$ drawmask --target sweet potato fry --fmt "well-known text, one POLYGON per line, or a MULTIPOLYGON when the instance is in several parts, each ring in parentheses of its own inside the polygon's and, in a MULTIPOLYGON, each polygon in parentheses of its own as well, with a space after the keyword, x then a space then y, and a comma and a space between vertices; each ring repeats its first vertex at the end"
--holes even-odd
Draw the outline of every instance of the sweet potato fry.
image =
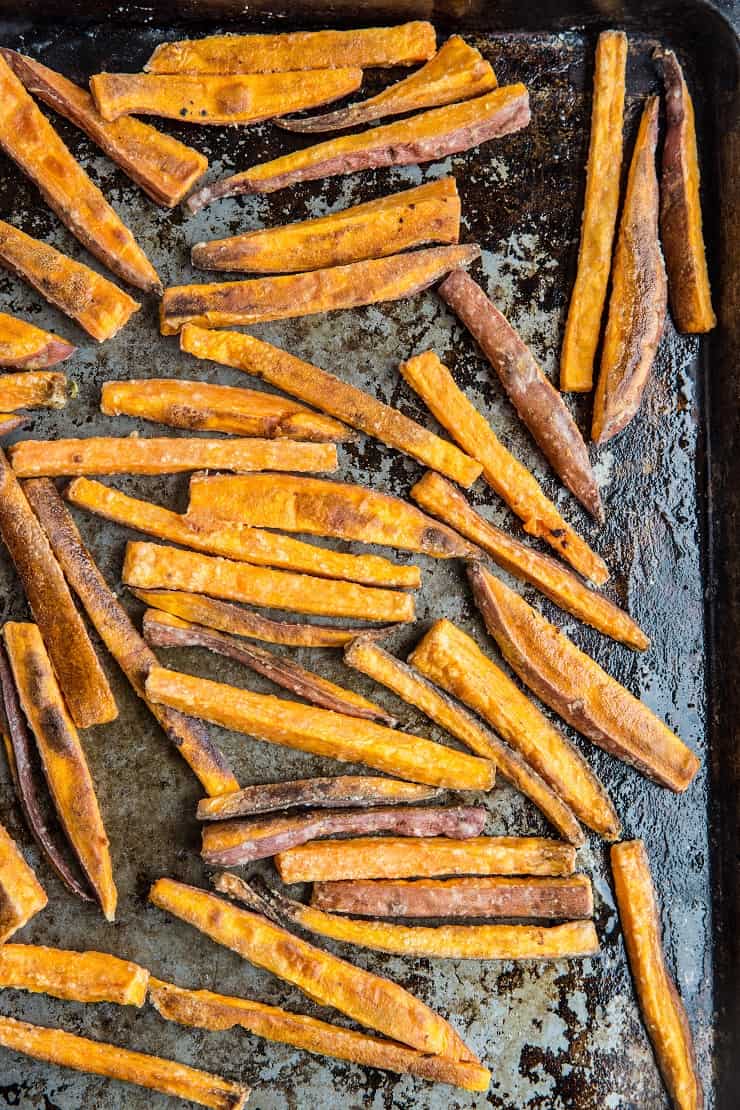
POLYGON ((113 879, 108 840, 100 812, 93 781, 77 731, 64 702, 38 628, 34 624, 9 622, 3 627, 3 637, 22 708, 34 735, 51 795, 61 823, 72 847, 95 893, 107 920, 114 921, 117 895, 113 879))
POLYGON ((0 147, 35 184, 49 206, 82 244, 109 269, 124 280, 146 291, 159 293, 161 285, 158 275, 131 234, 63 142, 4 59, 0 55, 0 147))
POLYGON ((23 416, 18 416, 11 414, 0 413, 0 436, 7 435, 25 425, 27 421, 27 417, 23 416))
POLYGON ((78 1071, 86 1072, 128 1082, 219 1110, 242 1110, 249 1094, 249 1089, 206 1072, 165 1059, 122 1048, 109 1043, 91 1040, 56 1028, 42 1027, 2 1016, 0 1020, 0 1045, 15 1052, 78 1071))
POLYGON ((5 944, 0 947, 0 987, 46 994, 56 998, 81 1002, 108 1002, 141 1007, 146 1000, 149 972, 137 964, 106 953, 91 951, 78 952, 49 947, 19 944, 5 944))
POLYGON ((2 49, 2 55, 29 92, 76 125, 155 202, 168 207, 178 204, 208 168, 206 156, 139 120, 126 118, 108 123, 101 117, 89 92, 35 60, 11 50, 2 49))
POLYGON ((405 501, 363 486, 284 475, 252 475, 230 480, 226 477, 194 475, 191 480, 188 517, 196 520, 209 515, 228 520, 237 520, 249 525, 382 545, 421 553, 438 558, 466 557, 475 553, 475 548, 450 529, 436 522, 405 501))
POLYGON ((0 946, 37 913, 46 906, 48 899, 30 866, 26 862, 17 846, 2 824, 0 824, 0 946))
POLYGON ((601 324, 611 266, 612 248, 619 204, 623 145, 623 121, 627 51, 627 37, 622 31, 605 31, 599 35, 595 56, 590 141, 586 174, 586 186, 577 271, 571 297, 560 359, 560 388, 564 391, 590 391, 593 384, 593 367, 601 330, 601 324))
POLYGON ((292 318, 406 298, 421 292, 454 269, 471 264, 480 254, 480 248, 473 244, 458 244, 424 249, 296 274, 211 284, 173 286, 166 289, 160 303, 160 330, 163 335, 176 334, 188 322, 207 328, 254 324, 279 319, 292 318))
MULTIPOLYGON (((646 650, 651 642, 631 617, 611 601, 585 586, 578 577, 555 560, 521 543, 480 516, 460 491, 438 474, 428 471, 412 489, 411 496, 421 507, 446 523, 488 553, 497 564, 517 578, 531 584, 562 609, 605 634, 637 650, 646 650)), ((471 564, 468 576, 486 576, 488 572, 471 564)))
POLYGON ((601 445, 623 429, 638 410, 664 328, 667 303, 667 282, 658 229, 660 197, 655 162, 659 117, 659 97, 649 97, 646 102, 632 156, 613 263, 608 318, 604 337, 599 375, 594 400, 592 440, 601 445))
POLYGON ((486 481, 522 521, 525 531, 542 539, 584 576, 600 584, 608 579, 608 570, 603 561, 565 521, 556 507, 545 495, 536 479, 525 466, 518 461, 499 440, 489 423, 476 409, 456 384, 450 372, 433 352, 426 352, 401 364, 400 371, 405 380, 423 399, 435 417, 449 432, 465 451, 481 462, 486 481))
POLYGON ((642 840, 632 840, 613 845, 610 855, 616 898, 625 946, 643 1019, 654 1050, 656 1060, 673 1104, 676 1110, 703 1110, 704 1098, 697 1067, 692 1037, 684 1006, 666 966, 661 937, 660 914, 646 850, 642 840))
POLYGON ((118 710, 105 674, 70 594, 63 575, 40 525, 4 454, 0 450, 0 534, 13 560, 33 615, 38 625, 73 720, 81 728, 110 721, 117 717, 118 710))
POLYGON ((237 789, 239 785, 221 753, 211 740, 201 723, 162 706, 152 704, 145 697, 144 686, 147 673, 158 661, 134 627, 128 616, 110 589, 84 544, 74 522, 51 481, 47 479, 36 479, 26 483, 26 490, 65 574, 101 638, 139 696, 144 700, 170 740, 209 794, 219 794, 237 789))
POLYGON ((465 455, 453 444, 444 440, 397 410, 338 377, 267 342, 236 332, 213 331, 187 324, 181 331, 181 349, 197 356, 237 368, 251 374, 397 449, 466 486, 472 485, 482 471, 481 464, 465 455))
POLYGON ((201 799, 196 813, 199 820, 217 820, 242 816, 250 816, 299 807, 362 807, 375 805, 406 804, 428 800, 438 796, 439 791, 433 788, 391 779, 368 776, 338 776, 327 778, 317 778, 251 786, 246 787, 229 795, 201 799))
POLYGON ((462 630, 447 620, 437 621, 408 658, 425 676, 461 700, 491 724, 511 746, 517 750, 585 824, 607 839, 617 839, 620 831, 620 822, 606 791, 585 760, 565 736, 553 727, 540 711, 493 661, 480 650, 474 640, 462 630))
POLYGON ((65 374, 54 371, 28 371, 5 376, 0 381, 0 411, 7 413, 24 408, 62 408, 67 402, 67 380, 65 374))
POLYGON ((502 654, 519 677, 541 700, 581 733, 613 755, 631 764, 652 780, 677 792, 682 792, 689 786, 700 765, 699 759, 658 717, 519 596, 498 580, 489 576, 485 596, 479 594, 477 600, 488 631, 496 641, 502 654))
POLYGON ((460 202, 454 177, 446 177, 323 216, 286 225, 251 231, 224 239, 196 243, 190 251, 193 265, 204 269, 269 273, 282 273, 308 271, 393 254, 427 243, 457 243, 459 239, 460 202))
POLYGON ((54 365, 68 358, 76 351, 75 347, 53 334, 45 331, 28 322, 4 313, 0 313, 0 367, 11 370, 41 370, 54 365))
POLYGON ((50 246, 35 239, 0 219, 0 264, 28 282, 48 301, 74 320, 97 341, 101 342, 114 336, 140 307, 131 297, 101 275, 50 246))
POLYGON ((523 84, 502 87, 468 101, 429 110, 406 119, 324 142, 257 165, 196 191, 186 202, 192 213, 218 198, 242 194, 271 192, 299 182, 389 165, 403 165, 438 160, 526 127, 530 118, 528 91, 523 84))

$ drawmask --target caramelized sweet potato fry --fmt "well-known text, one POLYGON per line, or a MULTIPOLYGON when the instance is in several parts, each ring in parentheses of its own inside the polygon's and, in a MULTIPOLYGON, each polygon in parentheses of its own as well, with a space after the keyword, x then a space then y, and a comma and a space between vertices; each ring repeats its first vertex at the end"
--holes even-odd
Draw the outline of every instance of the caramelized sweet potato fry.
POLYGON ((68 358, 75 352, 76 348, 60 338, 35 326, 28 322, 4 313, 0 313, 0 367, 11 370, 41 370, 54 365, 68 358))
POLYGON ((496 641, 502 654, 519 677, 541 700, 581 733, 613 755, 631 764, 651 779, 677 792, 682 792, 689 786, 700 765, 698 757, 650 710, 516 593, 491 576, 484 596, 479 594, 477 600, 488 631, 496 641))
POLYGON ((552 501, 547 498, 535 478, 526 467, 517 460, 499 440, 489 423, 460 390, 450 372, 433 352, 426 352, 401 364, 400 371, 405 380, 423 399, 436 419, 445 427, 462 448, 481 463, 486 481, 521 520, 525 531, 542 539, 584 576, 600 584, 608 579, 608 571, 603 561, 565 521, 552 501))
POLYGON ((590 391, 593 384, 593 365, 598 345, 611 265, 612 249, 619 205, 622 161, 626 63, 628 47, 626 34, 620 31, 605 31, 599 35, 595 56, 590 141, 586 174, 586 186, 577 271, 570 302, 560 360, 560 388, 564 391, 590 391))
POLYGON ((603 344, 599 377, 594 398, 592 440, 601 445, 622 430, 638 410, 664 328, 667 302, 667 282, 658 228, 660 198, 655 162, 659 117, 659 97, 649 97, 646 102, 632 156, 613 263, 608 317, 603 344))
POLYGON ((131 234, 63 142, 4 59, 0 55, 0 147, 37 186, 47 204, 83 245, 109 269, 124 280, 146 291, 159 293, 161 285, 158 275, 131 234))
POLYGON ((67 402, 67 380, 65 374, 54 371, 28 371, 5 376, 0 381, 0 410, 5 413, 12 412, 22 408, 62 408, 67 402))
POLYGON ((619 819, 608 795, 586 761, 564 735, 553 727, 541 712, 463 630, 445 619, 436 622, 408 658, 425 676, 461 700, 498 730, 504 739, 521 754, 583 822, 606 839, 617 839, 620 831, 619 819))
POLYGON ((146 1000, 149 972, 137 964, 106 953, 91 951, 78 952, 49 947, 19 944, 5 944, 0 947, 0 989, 8 988, 46 994, 57 998, 82 1002, 108 1002, 141 1007, 146 1000))
POLYGON ((46 906, 48 899, 30 866, 26 862, 17 846, 2 824, 0 824, 0 946, 37 913, 46 906))
POLYGON ((249 786, 228 795, 202 799, 198 802, 197 817, 201 820, 217 820, 242 816, 250 816, 299 807, 362 807, 375 805, 406 804, 428 800, 436 797, 440 792, 433 788, 391 779, 368 776, 337 776, 249 786))
POLYGON ((26 416, 18 416, 11 414, 6 414, 0 413, 0 436, 9 434, 21 427, 27 422, 26 416))

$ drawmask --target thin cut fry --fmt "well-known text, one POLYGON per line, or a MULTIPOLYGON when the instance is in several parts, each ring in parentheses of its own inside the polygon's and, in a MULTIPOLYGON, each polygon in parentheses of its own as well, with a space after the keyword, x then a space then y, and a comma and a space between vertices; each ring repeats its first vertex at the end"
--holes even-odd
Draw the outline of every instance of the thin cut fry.
POLYGON ((0 946, 37 913, 46 906, 48 899, 30 866, 26 862, 16 844, 2 824, 0 824, 0 946))
POLYGON ((262 340, 236 332, 211 331, 187 324, 181 331, 181 349, 191 354, 243 370, 401 451, 467 487, 473 484, 482 471, 481 464, 463 454, 458 448, 373 396, 330 373, 262 340))
POLYGON ((67 379, 63 373, 52 371, 30 371, 4 376, 0 382, 0 412, 12 412, 22 408, 62 408, 67 402, 67 379))
POLYGON ((391 779, 369 776, 338 776, 327 778, 316 778, 244 787, 238 791, 215 798, 200 799, 196 813, 199 820, 217 820, 242 816, 250 816, 299 807, 360 807, 376 805, 405 804, 429 800, 437 797, 440 792, 436 789, 391 779))
POLYGON ((45 331, 28 322, 4 313, 0 313, 0 367, 11 370, 41 370, 54 365, 68 358, 76 351, 75 347, 53 334, 45 331))
POLYGON ((11 988, 46 994, 57 998, 82 1002, 108 1002, 141 1007, 146 1000, 149 972, 135 963, 96 951, 77 952, 50 947, 16 944, 7 944, 0 947, 0 988, 11 988))

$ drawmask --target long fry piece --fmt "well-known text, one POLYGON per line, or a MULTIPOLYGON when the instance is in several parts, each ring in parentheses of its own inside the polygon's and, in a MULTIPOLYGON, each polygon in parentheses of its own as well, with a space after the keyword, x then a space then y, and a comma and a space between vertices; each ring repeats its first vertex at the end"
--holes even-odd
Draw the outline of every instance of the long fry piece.
POLYGON ((0 946, 37 913, 45 907, 48 900, 46 894, 31 868, 26 862, 15 842, 1 823, 0 826, 0 946))
POLYGON ((146 1000, 149 972, 138 964, 96 951, 77 952, 50 947, 18 944, 0 945, 0 989, 8 988, 46 994, 57 998, 82 1002, 108 1002, 141 1007, 146 1000))
POLYGON ((64 374, 53 371, 28 371, 5 376, 0 381, 0 411, 12 412, 22 408, 62 408, 67 402, 67 380, 64 374))
POLYGON ((0 367, 10 370, 43 370, 68 358, 75 352, 76 348, 64 340, 35 326, 28 322, 4 313, 0 313, 0 367))
POLYGON ((362 807, 375 805, 406 804, 429 800, 440 794, 436 789, 392 779, 369 776, 335 776, 249 786, 233 793, 214 798, 201 799, 196 813, 199 820, 213 820, 256 815, 300 807, 362 807))

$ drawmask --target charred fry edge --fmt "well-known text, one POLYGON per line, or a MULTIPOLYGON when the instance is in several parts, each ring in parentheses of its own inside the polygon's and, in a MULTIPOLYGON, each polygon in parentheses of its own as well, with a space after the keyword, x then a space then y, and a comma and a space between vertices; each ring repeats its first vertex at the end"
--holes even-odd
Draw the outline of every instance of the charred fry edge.
POLYGON ((388 778, 368 776, 341 776, 316 778, 247 786, 236 792, 218 797, 201 799, 198 804, 197 818, 204 821, 250 816, 303 807, 322 807, 329 808, 400 804, 410 804, 438 798, 441 793, 439 789, 388 778))

